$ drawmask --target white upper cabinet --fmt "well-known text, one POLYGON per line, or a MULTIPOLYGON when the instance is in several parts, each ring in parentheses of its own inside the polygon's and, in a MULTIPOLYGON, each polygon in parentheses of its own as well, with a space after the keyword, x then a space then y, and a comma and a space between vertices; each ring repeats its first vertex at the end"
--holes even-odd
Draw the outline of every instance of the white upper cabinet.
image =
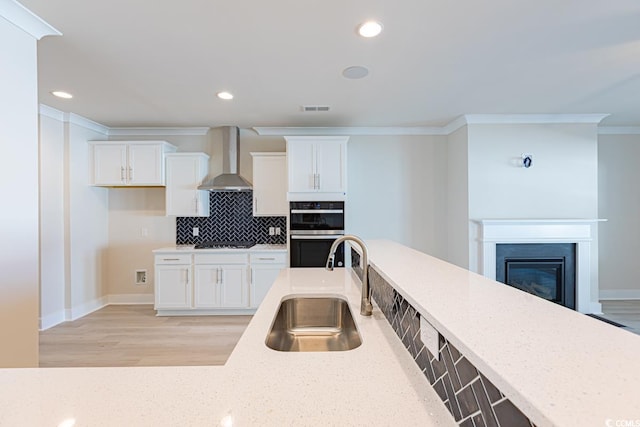
POLYGON ((166 155, 166 216, 194 217, 209 217, 209 192, 196 189, 208 174, 209 156, 204 153, 171 153, 166 155))
POLYGON ((335 201, 346 200, 346 149, 348 137, 344 136, 285 136, 287 144, 288 184, 288 200, 295 201, 335 201))
POLYGON ((98 186, 165 186, 165 175, 164 160, 165 154, 176 151, 176 147, 164 141, 89 141, 93 148, 93 164, 94 180, 93 185, 98 186))
POLYGON ((251 153, 253 161, 253 216, 287 216, 288 212, 287 193, 287 174, 286 153, 251 153))

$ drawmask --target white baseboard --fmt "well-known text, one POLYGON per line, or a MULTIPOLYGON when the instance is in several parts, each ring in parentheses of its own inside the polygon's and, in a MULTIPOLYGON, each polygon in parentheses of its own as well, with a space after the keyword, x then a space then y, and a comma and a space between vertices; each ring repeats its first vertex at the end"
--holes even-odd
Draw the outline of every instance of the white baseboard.
POLYGON ((66 321, 65 310, 60 310, 60 311, 40 317, 39 322, 39 330, 42 331, 46 330, 50 328, 66 321))
POLYGON ((599 290, 599 300, 635 300, 640 299, 640 289, 636 290, 622 289, 616 290, 599 290))
POLYGON ((149 304, 154 304, 154 294, 112 294, 108 296, 108 305, 126 305, 149 304))
POLYGON ((92 300, 66 310, 66 320, 76 320, 87 315, 104 307, 107 305, 107 297, 101 297, 96 299, 92 300))

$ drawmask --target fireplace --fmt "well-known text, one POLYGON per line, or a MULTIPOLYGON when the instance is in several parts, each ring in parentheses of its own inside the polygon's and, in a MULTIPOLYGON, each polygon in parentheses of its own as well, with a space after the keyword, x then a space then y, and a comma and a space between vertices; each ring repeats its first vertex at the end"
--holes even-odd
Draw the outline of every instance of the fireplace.
MULTIPOLYGON (((560 243, 573 245, 575 255, 573 268, 568 268, 565 263, 564 269, 574 270, 574 302, 575 310, 584 313, 601 313, 601 306, 598 300, 597 267, 597 244, 592 245, 592 241, 597 238, 597 224, 603 219, 480 219, 472 222, 472 233, 477 235, 478 247, 471 246, 470 251, 469 263, 470 269, 492 279, 497 280, 497 272, 496 249, 499 244, 551 244, 560 243)), ((557 258, 554 254, 551 258, 557 258)))
POLYGON ((558 243, 554 244, 496 244, 496 280, 521 290, 571 309, 575 309, 575 244, 567 243, 558 243))

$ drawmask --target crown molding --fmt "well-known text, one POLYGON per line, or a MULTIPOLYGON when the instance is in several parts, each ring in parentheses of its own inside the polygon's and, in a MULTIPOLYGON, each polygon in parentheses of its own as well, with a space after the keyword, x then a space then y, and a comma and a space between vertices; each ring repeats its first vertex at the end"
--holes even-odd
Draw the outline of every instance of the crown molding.
POLYGON ((112 128, 109 128, 109 136, 162 136, 166 135, 173 136, 200 136, 205 135, 210 131, 211 127, 116 127, 112 128))
POLYGON ((640 135, 640 127, 636 126, 606 126, 604 127, 598 127, 598 135, 640 135))
POLYGON ((100 133, 106 136, 110 135, 109 134, 109 128, 96 122, 73 113, 66 113, 66 122, 100 133))
POLYGON ((52 107, 43 104, 39 104, 39 114, 42 116, 48 117, 58 121, 63 122, 65 121, 65 113, 52 107))
POLYGON ((442 134, 447 135, 448 135, 465 126, 468 124, 467 118, 468 117, 464 115, 458 117, 450 122, 442 128, 444 133, 442 134))
POLYGON ((482 124, 597 124, 610 114, 469 114, 460 116, 443 126, 401 127, 252 127, 259 135, 278 136, 310 136, 333 135, 430 135, 448 135, 467 125, 482 124))
POLYGON ((109 132, 109 128, 96 122, 73 113, 66 113, 44 104, 39 104, 39 114, 42 116, 48 117, 61 122, 73 124, 108 136, 109 132))
MULTIPOLYGON (((251 128, 259 135, 264 136, 358 136, 423 135, 446 136, 467 125, 482 124, 597 124, 609 114, 471 114, 458 117, 444 126, 386 127, 255 127, 251 128)), ((208 127, 108 127, 95 122, 73 113, 65 113, 41 103, 39 109, 40 114, 60 121, 72 123, 103 134, 107 136, 204 136, 212 129, 208 127)), ((609 127, 598 127, 598 134, 607 135, 640 134, 640 127, 609 127)))
POLYGON ((0 0, 0 16, 29 34, 37 40, 39 40, 43 37, 48 36, 60 36, 62 33, 26 8, 15 0, 0 0))
POLYGON ((252 127, 261 136, 341 136, 346 135, 351 136, 402 135, 446 135, 444 127, 430 127, 425 127, 252 127))
POLYGON ((602 120, 610 115, 598 113, 593 114, 588 114, 468 114, 463 116, 467 124, 599 124, 602 120))

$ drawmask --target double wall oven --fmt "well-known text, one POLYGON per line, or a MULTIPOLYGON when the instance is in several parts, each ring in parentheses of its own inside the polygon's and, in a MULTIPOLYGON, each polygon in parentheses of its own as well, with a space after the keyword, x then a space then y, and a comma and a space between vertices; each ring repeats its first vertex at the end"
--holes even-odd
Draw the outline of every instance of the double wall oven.
MULTIPOLYGON (((290 202, 290 222, 289 226, 290 250, 290 267, 324 267, 332 244, 338 238, 344 235, 344 202, 290 202)), ((341 244, 335 254, 335 267, 344 267, 344 244, 341 244)))

